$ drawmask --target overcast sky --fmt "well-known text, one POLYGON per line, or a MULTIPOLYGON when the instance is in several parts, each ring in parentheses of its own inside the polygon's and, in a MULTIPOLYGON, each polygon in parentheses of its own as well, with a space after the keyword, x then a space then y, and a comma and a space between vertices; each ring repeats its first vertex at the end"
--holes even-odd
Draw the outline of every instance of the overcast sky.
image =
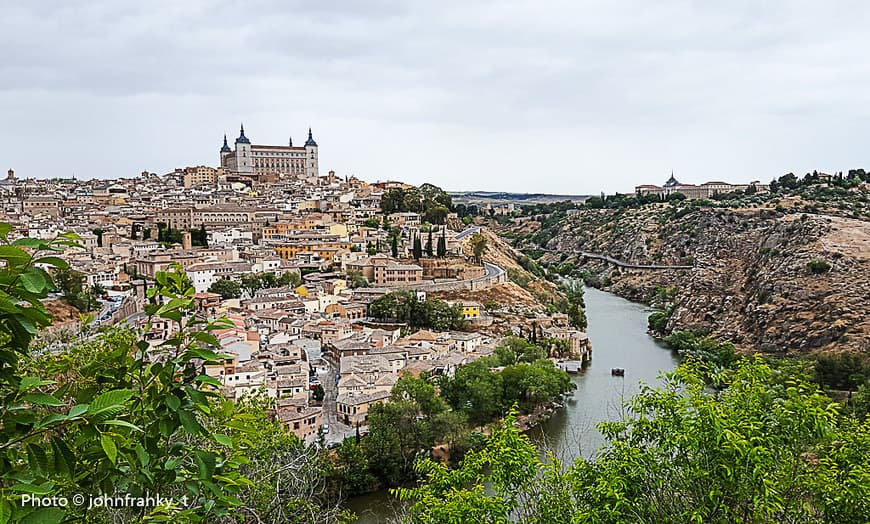
POLYGON ((427 181, 451 190, 495 190, 573 194, 626 191, 641 183, 663 183, 672 170, 682 182, 769 180, 783 173, 870 167, 870 3, 862 1, 626 1, 336 0, 216 2, 164 0, 129 2, 112 0, 0 2, 0 119, 0 168, 14 168, 19 177, 130 177, 144 170, 163 173, 184 165, 216 164, 223 134, 235 139, 241 121, 255 144, 301 143, 310 125, 320 146, 320 168, 369 180, 399 179, 417 184, 427 181))

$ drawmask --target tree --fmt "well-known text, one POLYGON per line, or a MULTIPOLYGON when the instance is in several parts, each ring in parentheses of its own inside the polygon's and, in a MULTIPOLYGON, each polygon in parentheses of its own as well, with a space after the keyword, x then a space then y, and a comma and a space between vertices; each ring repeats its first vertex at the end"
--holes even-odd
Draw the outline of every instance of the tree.
POLYGON ((442 206, 435 206, 427 209, 424 215, 424 220, 432 224, 444 224, 447 216, 449 212, 449 208, 442 206))
POLYGON ((362 272, 358 270, 349 270, 347 275, 349 282, 349 287, 354 288, 352 289, 370 287, 369 281, 364 277, 362 272))
POLYGON ((447 251, 446 244, 445 232, 442 228, 442 233, 438 240, 437 248, 436 253, 438 258, 442 258, 446 256, 447 251))
POLYGON ((241 287, 239 283, 229 279, 220 279, 211 285, 208 290, 210 292, 220 294, 222 299, 231 299, 240 298, 241 294, 241 287))
POLYGON ((204 247, 208 247, 208 235, 204 224, 201 224, 200 228, 199 229, 199 235, 200 245, 204 247))
POLYGON ((545 465, 533 445, 514 427, 512 415, 487 438, 482 450, 469 453, 455 471, 429 459, 418 464, 417 471, 424 478, 415 488, 393 490, 400 500, 411 502, 411 522, 446 523, 462 519, 483 522, 515 521, 554 524, 566 522, 706 522, 720 524, 736 522, 870 522, 870 423, 841 416, 839 408, 801 373, 782 376, 759 358, 742 359, 724 373, 713 373, 700 362, 685 363, 664 378, 664 385, 657 389, 647 386, 625 406, 627 415, 620 421, 598 424, 607 442, 591 459, 581 458, 566 467, 554 458, 545 465))
MULTIPOLYGON (((111 332, 81 346, 93 356, 80 363, 75 356, 44 352, 29 369, 20 367, 18 356, 27 354, 36 327, 45 327, 51 320, 41 303, 53 285, 50 276, 34 264, 49 264, 60 270, 67 269, 65 262, 50 254, 76 242, 69 234, 54 241, 20 240, 15 242, 32 250, 7 244, 0 254, 5 263, 0 329, 3 333, 0 393, 4 406, 17 406, 21 409, 0 412, 0 452, 4 493, 0 513, 14 521, 57 522, 65 518, 81 519, 85 508, 73 506, 40 507, 21 503, 21 493, 55 493, 71 489, 91 493, 107 489, 107 494, 157 492, 174 499, 186 493, 189 497, 183 508, 125 508, 124 521, 140 520, 153 511, 179 522, 221 518, 227 514, 240 478, 236 452, 227 452, 233 439, 208 435, 198 419, 217 393, 197 388, 204 383, 190 372, 191 350, 205 361, 218 360, 215 354, 199 344, 216 342, 211 332, 215 324, 203 325, 194 339, 180 312, 193 308, 192 290, 182 290, 185 279, 182 273, 158 273, 158 284, 148 294, 166 296, 167 303, 145 305, 149 330, 153 318, 160 314, 164 320, 181 324, 176 336, 166 342, 170 355, 161 366, 151 366, 146 353, 147 342, 138 343, 129 333, 111 332), (183 462, 198 466, 169 471, 164 466, 183 462), (199 438, 213 442, 210 447, 190 445, 199 438), (223 463, 220 474, 215 467, 223 463)), ((7 233, 12 229, 0 226, 7 233)))
POLYGON ((465 328, 466 322, 463 318, 460 304, 451 305, 441 299, 429 298, 421 302, 414 291, 403 290, 389 293, 371 302, 369 306, 369 316, 380 321, 405 323, 414 328, 429 328, 442 331, 465 328))
POLYGON ((323 387, 321 384, 317 384, 312 392, 312 395, 315 400, 319 402, 323 400, 325 396, 325 392, 323 387))
POLYGON ((481 264, 483 255, 487 252, 487 240, 485 236, 479 233, 475 233, 471 238, 471 244, 472 250, 475 260, 481 264))
POLYGON ((276 286, 287 286, 295 288, 301 284, 301 276, 299 272, 295 270, 285 271, 278 276, 276 282, 275 281, 276 286))
POLYGON ((63 294, 64 301, 83 312, 88 312, 98 307, 99 303, 96 296, 94 288, 86 288, 84 285, 85 276, 80 272, 72 269, 66 266, 56 268, 53 272, 53 279, 57 289, 63 294))
POLYGON ((103 236, 104 230, 100 228, 96 228, 92 230, 92 232, 97 238, 97 246, 99 247, 103 247, 103 236))
POLYGON ((442 377, 439 381, 442 396, 451 406, 455 410, 465 412, 472 423, 487 423, 500 416, 504 415, 503 380, 500 373, 492 373, 487 361, 477 360, 477 361, 458 367, 453 377, 442 377))
POLYGON ((412 522, 431 523, 478 522, 511 522, 516 516, 516 511, 523 506, 521 496, 527 491, 528 485, 534 482, 541 463, 536 450, 527 437, 515 429, 516 414, 510 414, 504 422, 495 426, 483 449, 468 452, 455 471, 440 463, 427 458, 416 466, 416 471, 423 479, 417 488, 399 488, 392 491, 400 500, 411 502, 412 522))
POLYGON ((425 248, 426 255, 431 258, 433 255, 433 242, 432 227, 430 227, 428 231, 428 236, 425 248))
POLYGON ((418 261, 422 256, 422 251, 421 240, 418 235, 415 234, 413 242, 413 258, 418 261))
POLYGON ((349 496, 368 493, 376 486, 377 480, 371 473, 369 463, 359 443, 355 439, 349 438, 344 440, 336 451, 337 456, 334 466, 333 475, 339 482, 340 487, 348 492, 349 496))
POLYGON ((398 256, 398 236, 394 234, 391 238, 391 253, 393 258, 397 258, 398 256))

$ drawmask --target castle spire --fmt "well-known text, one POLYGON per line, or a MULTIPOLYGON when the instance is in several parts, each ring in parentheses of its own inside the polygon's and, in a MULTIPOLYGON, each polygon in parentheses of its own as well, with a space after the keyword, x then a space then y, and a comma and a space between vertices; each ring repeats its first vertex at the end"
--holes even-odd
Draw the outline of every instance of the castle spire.
POLYGON ((250 140, 245 136, 243 123, 241 123, 240 128, 240 136, 234 141, 238 144, 239 143, 250 144, 250 140))
POLYGON ((314 141, 311 128, 309 127, 308 139, 305 143, 306 148, 307 147, 317 147, 317 143, 314 141))

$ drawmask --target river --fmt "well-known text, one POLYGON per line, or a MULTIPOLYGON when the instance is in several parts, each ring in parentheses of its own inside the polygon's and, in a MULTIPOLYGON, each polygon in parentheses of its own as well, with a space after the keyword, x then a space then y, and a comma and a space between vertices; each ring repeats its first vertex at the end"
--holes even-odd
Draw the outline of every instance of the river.
MULTIPOLYGON (((595 428, 595 422, 620 419, 622 412, 622 401, 638 392, 640 381, 655 385, 661 372, 673 370, 678 361, 675 354, 658 343, 646 333, 649 308, 587 286, 585 294, 586 313, 589 325, 588 334, 593 346, 593 359, 586 369, 572 378, 577 388, 564 409, 560 410, 548 421, 528 434, 541 451, 551 451, 564 462, 572 461, 579 456, 591 457, 603 444, 603 438, 595 428), (625 377, 611 376, 611 368, 625 368, 625 377)), ((384 490, 349 500, 345 507, 360 515, 359 524, 371 524, 382 522, 390 515, 394 501, 384 490)))

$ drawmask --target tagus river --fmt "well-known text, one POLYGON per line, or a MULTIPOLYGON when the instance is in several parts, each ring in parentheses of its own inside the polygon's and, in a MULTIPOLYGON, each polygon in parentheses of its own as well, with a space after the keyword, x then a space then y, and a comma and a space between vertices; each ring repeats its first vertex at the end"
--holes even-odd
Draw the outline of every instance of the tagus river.
MULTIPOLYGON (((589 336, 593 346, 593 357, 589 366, 579 374, 572 377, 577 388, 564 407, 547 422, 528 432, 533 441, 543 451, 552 451, 556 457, 568 462, 580 456, 591 457, 604 443, 601 435, 595 428, 596 422, 620 419, 623 413, 623 401, 638 393, 640 381, 657 385, 660 373, 673 370, 678 362, 674 353, 659 344, 646 333, 647 317, 650 312, 647 307, 592 288, 586 288, 585 299, 589 336), (616 377, 611 375, 611 368, 625 368, 625 377, 616 377)), ((384 522, 393 514, 391 507, 396 502, 384 491, 350 499, 346 506, 361 516, 358 522, 366 524, 384 522)))

